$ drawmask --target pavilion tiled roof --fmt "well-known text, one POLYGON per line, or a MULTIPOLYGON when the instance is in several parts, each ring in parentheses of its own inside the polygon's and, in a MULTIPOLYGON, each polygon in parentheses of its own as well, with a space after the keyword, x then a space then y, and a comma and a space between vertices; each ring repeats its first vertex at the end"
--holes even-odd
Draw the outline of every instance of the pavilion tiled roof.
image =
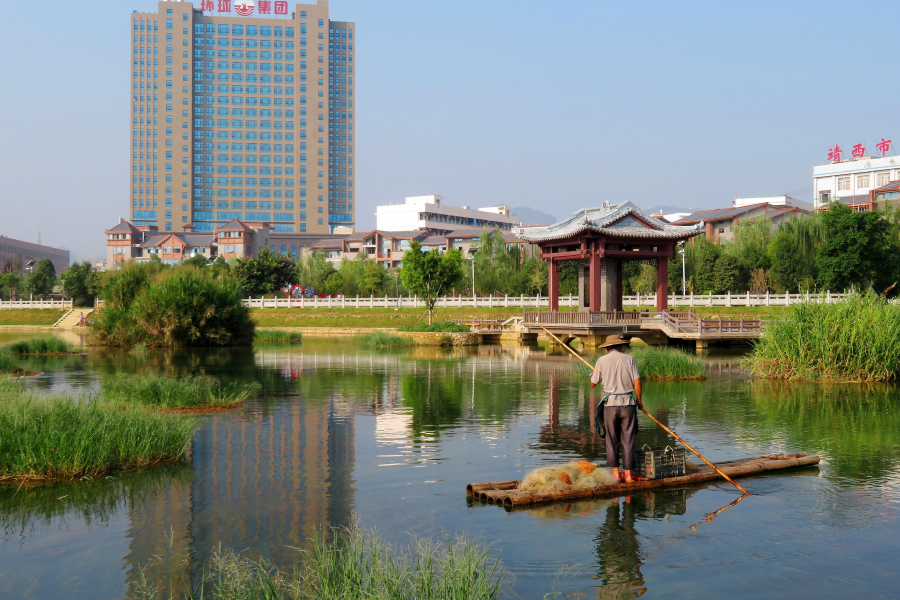
POLYGON ((614 205, 605 202, 601 207, 580 210, 571 217, 558 223, 544 227, 514 228, 517 238, 531 242, 540 242, 558 240, 574 236, 586 231, 593 231, 604 235, 640 239, 686 239, 700 234, 703 230, 704 223, 687 226, 676 226, 648 215, 632 202, 625 202, 614 205))

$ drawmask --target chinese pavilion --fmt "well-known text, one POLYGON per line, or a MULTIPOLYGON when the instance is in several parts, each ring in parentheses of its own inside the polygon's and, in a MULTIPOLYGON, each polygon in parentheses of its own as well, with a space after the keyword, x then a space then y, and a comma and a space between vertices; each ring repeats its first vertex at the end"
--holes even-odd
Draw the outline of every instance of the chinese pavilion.
POLYGON ((600 208, 581 209, 570 218, 549 226, 541 227, 518 228, 515 232, 518 238, 539 246, 541 259, 549 264, 549 306, 551 311, 557 311, 559 291, 558 267, 562 261, 577 261, 579 265, 579 296, 581 309, 593 312, 622 310, 622 264, 630 260, 657 260, 657 311, 667 310, 668 260, 675 259, 676 245, 703 232, 704 223, 688 226, 676 226, 648 215, 630 201, 614 205, 604 202, 600 208), (585 290, 584 279, 589 282, 585 290))

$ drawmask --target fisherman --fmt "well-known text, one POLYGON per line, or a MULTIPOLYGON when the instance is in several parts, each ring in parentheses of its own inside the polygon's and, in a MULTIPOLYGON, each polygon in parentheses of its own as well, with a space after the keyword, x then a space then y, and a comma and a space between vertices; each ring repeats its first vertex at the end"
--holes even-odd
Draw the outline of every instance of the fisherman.
POLYGON ((591 377, 591 388, 602 382, 604 394, 598 406, 598 418, 602 419, 606 442, 607 464, 611 468, 613 476, 620 482, 631 483, 635 481, 632 475, 635 466, 634 451, 634 441, 637 428, 637 408, 643 410, 641 382, 635 359, 631 356, 622 352, 630 343, 618 335, 609 335, 600 347, 608 349, 608 353, 598 359, 591 377), (619 445, 621 441, 623 452, 623 474, 619 474, 619 445))

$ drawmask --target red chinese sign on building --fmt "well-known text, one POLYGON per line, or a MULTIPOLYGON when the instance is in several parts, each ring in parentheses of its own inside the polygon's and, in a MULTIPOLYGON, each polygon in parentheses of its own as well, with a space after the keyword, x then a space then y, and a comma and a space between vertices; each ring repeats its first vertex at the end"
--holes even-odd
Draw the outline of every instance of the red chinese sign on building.
POLYGON ((892 141, 890 140, 885 140, 883 137, 880 142, 876 145, 877 149, 882 152, 882 156, 885 156, 888 149, 890 149, 892 141))
POLYGON ((834 148, 830 149, 829 148, 828 159, 833 162, 837 162, 841 160, 842 151, 839 145, 836 144, 834 148))
POLYGON ((865 156, 865 147, 861 144, 857 144, 853 146, 852 155, 853 157, 858 158, 865 156))
POLYGON ((289 2, 285 0, 246 0, 201 0, 201 10, 205 11, 232 12, 232 7, 239 16, 249 16, 253 14, 254 10, 260 15, 289 15, 289 2))

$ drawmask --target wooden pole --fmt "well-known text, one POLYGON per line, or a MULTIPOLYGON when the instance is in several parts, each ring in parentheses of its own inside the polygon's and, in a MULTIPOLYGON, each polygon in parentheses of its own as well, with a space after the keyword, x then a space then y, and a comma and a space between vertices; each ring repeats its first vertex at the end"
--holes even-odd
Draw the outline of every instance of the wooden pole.
MULTIPOLYGON (((652 420, 685 446, 689 450, 702 460, 713 469, 722 477, 731 483, 745 495, 750 495, 745 489, 735 482, 723 472, 714 464, 708 460, 665 425, 660 422, 645 409, 640 409, 652 420)), ((541 328, 549 335, 567 349, 593 371, 594 367, 570 347, 560 340, 542 325, 541 328)))

